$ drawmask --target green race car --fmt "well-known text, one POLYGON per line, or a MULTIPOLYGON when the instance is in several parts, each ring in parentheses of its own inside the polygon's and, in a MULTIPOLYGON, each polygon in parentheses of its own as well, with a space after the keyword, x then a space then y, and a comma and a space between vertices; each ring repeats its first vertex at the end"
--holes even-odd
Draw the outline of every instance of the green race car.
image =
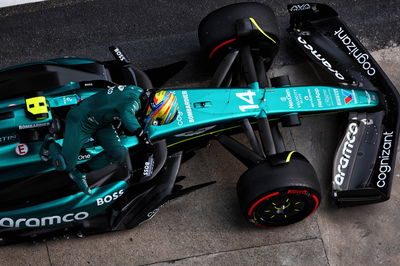
MULTIPOLYGON (((265 76, 280 45, 273 11, 267 6, 257 3, 239 3, 216 10, 203 19, 199 27, 200 45, 216 67, 215 74, 208 88, 190 88, 166 89, 177 97, 179 110, 176 120, 168 125, 146 127, 146 131, 153 144, 151 155, 142 147, 135 136, 128 136, 122 124, 115 120, 115 126, 123 144, 129 151, 125 162, 86 173, 93 195, 81 193, 65 172, 56 171, 52 163, 42 161, 39 154, 45 136, 51 133, 62 146, 66 115, 70 108, 101 91, 118 90, 120 85, 136 85, 148 91, 155 90, 146 72, 134 67, 118 47, 110 48, 116 60, 101 62, 88 59, 62 58, 15 66, 0 71, 0 243, 9 243, 69 233, 91 234, 131 228, 152 217, 165 202, 212 183, 183 188, 177 184, 181 179, 178 175, 180 164, 191 157, 193 151, 206 145, 211 138, 216 139, 249 168, 238 180, 237 191, 241 210, 248 220, 258 226, 271 227, 295 223, 307 217, 318 208, 321 198, 321 189, 313 167, 298 151, 286 151, 277 125, 298 126, 302 116, 334 112, 349 112, 349 118, 333 164, 333 197, 340 207, 379 202, 389 199, 399 131, 399 94, 379 66, 330 7, 320 4, 288 5, 291 18, 289 32, 293 39, 310 59, 327 71, 337 80, 337 86, 291 86, 287 77, 278 77, 270 80, 265 76), (251 149, 235 140, 229 135, 243 130, 248 139, 251 149)), ((90 137, 77 159, 80 168, 85 169, 85 164, 104 149, 90 137)))

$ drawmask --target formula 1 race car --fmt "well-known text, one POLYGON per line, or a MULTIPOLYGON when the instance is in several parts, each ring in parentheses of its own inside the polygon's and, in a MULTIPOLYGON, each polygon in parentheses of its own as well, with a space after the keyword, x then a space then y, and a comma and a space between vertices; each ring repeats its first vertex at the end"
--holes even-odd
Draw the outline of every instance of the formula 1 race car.
MULTIPOLYGON (((87 173, 87 179, 93 193, 90 197, 80 191, 65 172, 56 171, 51 162, 43 162, 38 154, 45 136, 51 132, 62 145, 66 114, 71 107, 102 90, 118 90, 120 85, 131 84, 153 91, 152 83, 146 73, 131 64, 119 47, 111 47, 115 60, 105 62, 67 57, 11 67, 0 70, 0 243, 4 244, 68 234, 89 234, 129 229, 152 217, 164 203, 214 182, 184 188, 177 183, 182 179, 178 174, 181 163, 191 158, 193 151, 204 146, 211 139, 216 139, 249 169, 242 174, 237 184, 237 192, 241 211, 250 222, 263 227, 271 227, 291 224, 306 218, 318 208, 321 198, 321 190, 314 168, 298 151, 286 151, 278 126, 298 126, 302 116, 334 112, 349 112, 347 126, 338 147, 333 164, 333 198, 341 207, 380 202, 389 199, 397 146, 399 127, 399 93, 368 52, 339 18, 336 12, 327 5, 310 3, 289 5, 290 19, 289 34, 309 58, 337 79, 336 86, 291 86, 286 76, 268 79, 266 74, 279 48, 278 30, 273 11, 269 7, 259 3, 238 3, 221 8, 211 13, 200 22, 198 33, 201 46, 216 69, 208 88, 192 88, 168 89, 178 98, 179 110, 176 120, 168 125, 147 127, 147 131, 153 144, 153 152, 149 157, 136 137, 125 135, 123 126, 115 125, 122 141, 129 151, 125 162, 87 173), (239 131, 244 132, 252 149, 229 136, 239 131)), ((80 167, 85 168, 85 163, 103 150, 93 139, 89 139, 77 159, 80 167)))

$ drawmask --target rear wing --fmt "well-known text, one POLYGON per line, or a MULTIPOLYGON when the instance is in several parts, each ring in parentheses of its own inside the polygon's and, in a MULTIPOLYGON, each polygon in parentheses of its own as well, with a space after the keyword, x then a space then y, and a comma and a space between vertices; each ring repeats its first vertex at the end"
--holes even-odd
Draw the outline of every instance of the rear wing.
POLYGON ((290 20, 289 34, 312 61, 319 65, 334 77, 339 84, 348 88, 376 91, 380 96, 380 107, 373 110, 360 110, 360 113, 354 113, 350 115, 347 128, 342 140, 339 144, 333 167, 333 197, 340 206, 347 206, 379 202, 389 199, 395 166, 400 122, 400 97, 397 90, 377 63, 356 37, 339 18, 335 10, 325 4, 307 3, 300 4, 288 5, 290 20))

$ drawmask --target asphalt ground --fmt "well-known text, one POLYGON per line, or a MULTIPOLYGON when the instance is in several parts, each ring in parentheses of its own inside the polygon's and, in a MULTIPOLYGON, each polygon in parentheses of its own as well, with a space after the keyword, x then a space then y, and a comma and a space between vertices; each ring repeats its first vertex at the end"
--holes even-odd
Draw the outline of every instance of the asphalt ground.
MULTIPOLYGON (((238 1, 220 0, 190 1, 142 0, 66 0, 62 1, 48 1, 0 9, 0 67, 49 58, 61 57, 66 55, 93 58, 104 60, 111 58, 107 48, 114 44, 120 45, 138 66, 145 68, 153 67, 185 59, 190 63, 178 78, 176 84, 189 81, 202 81, 209 77, 208 67, 205 63, 197 41, 197 27, 202 18, 215 9, 238 1)), ((396 31, 400 26, 400 4, 398 0, 380 1, 318 1, 330 4, 369 50, 375 50, 400 44, 400 35, 396 31)), ((293 44, 289 41, 286 30, 290 18, 285 6, 292 1, 272 0, 274 1, 259 1, 272 7, 277 17, 282 42, 281 51, 275 61, 275 67, 302 62, 304 58, 293 51, 293 44)))
MULTIPOLYGON (((173 263, 179 265, 374 265, 400 265, 400 240, 398 207, 400 203, 400 191, 399 174, 395 175, 391 199, 384 203, 354 208, 338 209, 328 200, 333 156, 339 132, 337 128, 340 117, 325 116, 303 119, 302 126, 283 130, 287 148, 298 150, 308 158, 316 169, 322 185, 324 194, 322 204, 316 214, 295 225, 269 230, 261 230, 248 224, 239 213, 236 197, 236 181, 245 168, 216 142, 199 152, 195 158, 183 165, 180 174, 189 176, 185 184, 193 184, 216 179, 217 184, 167 204, 153 219, 132 230, 80 239, 62 239, 34 245, 24 244, 0 248, 0 265, 138 265, 149 264, 164 265, 173 263)), ((78 1, 49 1, 0 9, 0 67, 26 62, 69 55, 105 60, 110 58, 107 47, 113 44, 119 44, 137 65, 148 68, 181 60, 189 60, 189 66, 169 84, 195 86, 204 84, 210 77, 197 42, 197 26, 202 17, 216 8, 237 1, 116 1, 112 0, 78 1)), ((400 34, 396 31, 399 27, 400 3, 396 1, 335 1, 332 5, 365 46, 370 50, 397 87, 400 87, 399 69, 400 65, 399 51, 400 34)), ((282 46, 270 75, 289 74, 293 83, 316 83, 318 78, 300 56, 292 52, 292 46, 284 31, 288 24, 288 16, 285 7, 288 1, 260 1, 268 4, 275 10, 281 30, 282 46)), ((395 172, 400 173, 397 165, 395 172)))

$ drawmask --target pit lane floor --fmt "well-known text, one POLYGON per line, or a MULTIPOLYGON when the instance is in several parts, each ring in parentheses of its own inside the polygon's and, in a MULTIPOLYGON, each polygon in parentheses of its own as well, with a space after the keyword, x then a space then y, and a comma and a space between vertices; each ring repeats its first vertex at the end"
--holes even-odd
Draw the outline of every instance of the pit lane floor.
MULTIPOLYGON (((245 168, 216 142, 198 152, 197 156, 182 166, 180 174, 189 176, 184 184, 195 184, 216 179, 217 184, 166 204, 153 219, 132 230, 77 239, 62 239, 34 245, 24 244, 4 247, 0 248, 0 265, 165 265, 169 264, 182 265, 372 265, 380 264, 389 265, 398 265, 400 260, 400 233, 398 229, 400 222, 400 215, 397 207, 400 203, 399 163, 396 167, 391 199, 386 202, 373 205, 342 209, 337 208, 328 200, 331 178, 332 160, 338 136, 338 118, 334 116, 303 118, 301 127, 290 128, 283 131, 288 149, 294 149, 302 153, 311 161, 317 172, 323 188, 324 195, 321 206, 316 213, 304 221, 294 225, 270 230, 263 230, 252 226, 245 221, 239 211, 236 198, 236 181, 245 168)), ((400 67, 400 48, 392 43, 389 48, 376 50, 375 43, 367 39, 371 49, 375 50, 372 54, 392 80, 396 87, 400 87, 399 71, 400 67)), ((288 62, 281 58, 269 75, 289 74, 293 84, 307 83, 312 85, 318 79, 307 65, 297 61, 285 67, 288 62)), ((38 58, 53 57, 55 53, 70 54, 69 51, 77 51, 80 55, 88 53, 87 57, 107 57, 104 54, 74 47, 63 47, 63 51, 22 51, 23 56, 13 57, 6 53, 0 54, 3 64, 23 62, 38 58)), ((190 78, 185 74, 171 82, 172 85, 183 84, 190 86, 200 85, 187 82, 190 78)), ((195 43, 195 33, 189 32, 178 37, 195 43)), ((150 61, 142 60, 141 65, 151 65, 150 61)), ((162 51, 162 57, 174 50, 162 51)), ((190 66, 187 72, 192 72, 194 68, 190 66)), ((7 41, 13 40, 11 36, 7 36, 7 41)), ((168 40, 177 40, 173 35, 168 40)))

